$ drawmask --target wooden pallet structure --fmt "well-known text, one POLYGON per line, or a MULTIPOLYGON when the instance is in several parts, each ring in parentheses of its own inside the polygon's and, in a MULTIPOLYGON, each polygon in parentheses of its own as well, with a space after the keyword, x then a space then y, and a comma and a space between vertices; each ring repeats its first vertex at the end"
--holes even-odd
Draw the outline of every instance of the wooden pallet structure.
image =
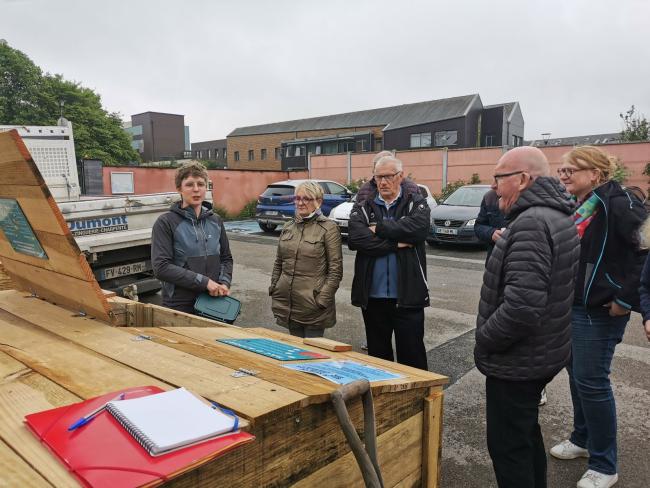
MULTIPOLYGON (((181 386, 237 412, 247 423, 256 440, 166 481, 165 485, 183 487, 221 486, 236 487, 363 487, 362 476, 332 409, 330 397, 337 385, 319 377, 283 368, 282 362, 222 343, 218 339, 247 338, 269 338, 341 359, 353 360, 403 375, 398 379, 372 383, 377 427, 378 455, 385 487, 439 487, 444 376, 377 359, 326 341, 319 346, 304 344, 301 339, 262 328, 239 328, 160 307, 108 296, 101 291, 18 134, 10 132, 0 135, 0 202, 5 213, 0 213, 0 260, 18 289, 0 291, 0 482, 9 486, 79 486, 76 480, 22 424, 26 414, 66 405, 119 389, 147 385, 169 389, 181 386), (32 240, 15 210, 17 205, 34 235, 32 240), (12 212, 9 231, 5 232, 8 208, 12 212), (243 369, 253 374, 235 374, 243 369)), ((348 405, 353 422, 363 439, 363 414, 359 398, 348 405)))

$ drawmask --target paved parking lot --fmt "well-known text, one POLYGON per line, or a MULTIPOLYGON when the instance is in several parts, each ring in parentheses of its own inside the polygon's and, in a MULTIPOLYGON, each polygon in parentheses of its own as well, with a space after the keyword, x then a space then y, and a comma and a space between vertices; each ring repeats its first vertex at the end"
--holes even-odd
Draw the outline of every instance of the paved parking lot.
MULTIPOLYGON (((451 381, 445 395, 442 486, 446 488, 487 488, 496 486, 485 443, 484 394, 484 377, 474 368, 473 355, 475 316, 482 276, 485 251, 475 248, 427 247, 428 274, 433 305, 426 310, 425 340, 430 370, 450 376, 451 381)), ((623 342, 618 348, 612 367, 612 377, 618 404, 620 476, 619 487, 646 488, 650 485, 650 452, 648 446, 650 439, 650 347, 642 331, 640 317, 635 314, 630 323, 623 342)), ((228 223, 232 251, 235 258, 233 294, 243 302, 242 313, 236 323, 241 326, 262 326, 278 330, 283 330, 274 324, 267 292, 274 259, 278 233, 264 234, 249 223, 228 223)), ((350 289, 353 271, 354 255, 344 243, 344 277, 336 297, 338 324, 326 332, 327 337, 352 344, 355 350, 360 351, 365 338, 360 310, 350 305, 350 289)), ((563 372, 548 386, 548 406, 541 408, 540 419, 547 447, 565 438, 571 427, 572 413, 567 374, 563 372)), ((586 460, 564 461, 549 459, 549 488, 573 487, 586 468, 586 460)))

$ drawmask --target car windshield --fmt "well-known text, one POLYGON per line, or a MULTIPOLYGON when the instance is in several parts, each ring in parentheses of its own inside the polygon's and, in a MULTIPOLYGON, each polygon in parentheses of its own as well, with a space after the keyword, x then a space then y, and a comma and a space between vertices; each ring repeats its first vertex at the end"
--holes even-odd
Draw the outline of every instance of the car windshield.
POLYGON ((469 187, 465 186, 458 189, 449 196, 443 203, 445 205, 466 206, 473 207, 480 207, 481 202, 484 195, 491 188, 487 187, 469 187))
POLYGON ((290 186, 272 185, 267 187, 262 196, 266 197, 279 196, 294 196, 294 186, 290 186))

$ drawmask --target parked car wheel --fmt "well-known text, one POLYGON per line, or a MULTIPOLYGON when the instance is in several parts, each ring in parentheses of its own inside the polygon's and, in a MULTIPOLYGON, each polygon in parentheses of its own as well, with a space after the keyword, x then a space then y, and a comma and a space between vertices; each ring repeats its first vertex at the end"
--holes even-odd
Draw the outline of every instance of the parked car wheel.
POLYGON ((260 222, 258 222, 258 224, 262 231, 267 232, 273 232, 277 228, 277 224, 268 224, 260 222))

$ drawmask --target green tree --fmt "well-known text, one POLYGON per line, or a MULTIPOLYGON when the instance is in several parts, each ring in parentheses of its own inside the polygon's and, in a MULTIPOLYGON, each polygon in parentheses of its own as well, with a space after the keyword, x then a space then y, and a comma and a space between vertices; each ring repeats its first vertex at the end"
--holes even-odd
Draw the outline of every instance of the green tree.
POLYGON ((650 125, 647 119, 643 116, 637 113, 634 105, 624 114, 620 112, 619 116, 623 122, 623 129, 621 133, 621 139, 624 141, 644 141, 650 139, 650 125))
POLYGON ((73 123, 76 157, 87 159, 100 159, 107 165, 117 165, 140 160, 138 153, 131 147, 129 135, 122 129, 120 114, 116 113, 109 113, 102 106, 100 96, 92 90, 84 87, 79 83, 66 80, 60 75, 44 74, 24 53, 12 48, 6 43, 0 43, 0 123, 10 125, 55 125, 60 113, 60 102, 64 102, 65 117, 73 123))

